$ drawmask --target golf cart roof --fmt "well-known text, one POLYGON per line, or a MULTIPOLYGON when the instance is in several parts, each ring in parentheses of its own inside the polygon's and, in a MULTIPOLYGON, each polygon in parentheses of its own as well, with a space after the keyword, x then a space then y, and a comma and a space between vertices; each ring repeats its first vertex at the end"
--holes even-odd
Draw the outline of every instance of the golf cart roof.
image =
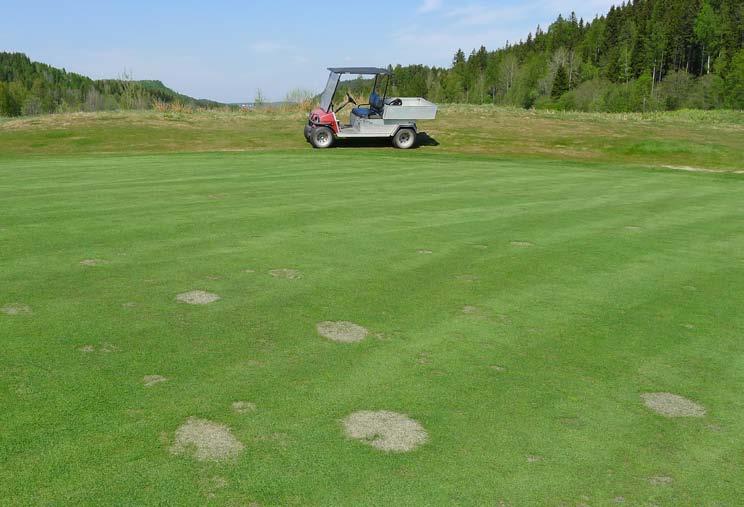
POLYGON ((338 74, 346 74, 369 75, 387 75, 392 74, 387 69, 374 67, 338 67, 334 68, 327 68, 332 72, 338 74))

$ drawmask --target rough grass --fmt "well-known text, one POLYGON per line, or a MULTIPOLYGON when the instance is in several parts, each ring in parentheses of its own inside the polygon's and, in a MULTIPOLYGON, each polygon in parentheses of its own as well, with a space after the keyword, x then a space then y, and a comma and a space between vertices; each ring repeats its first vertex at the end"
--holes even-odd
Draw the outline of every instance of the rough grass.
MULTIPOLYGON (((4 159, 0 160, 0 308, 28 306, 34 313, 0 312, 0 490, 7 504, 205 504, 205 482, 219 475, 221 488, 206 488, 213 504, 260 505, 606 505, 622 497, 627 505, 736 505, 742 496, 744 457, 744 312, 743 176, 642 168, 631 155, 614 155, 602 145, 648 139, 661 124, 602 118, 581 120, 538 114, 518 139, 501 123, 510 112, 493 111, 480 132, 447 131, 444 122, 431 126, 441 144, 409 152, 375 148, 310 151, 295 128, 270 138, 289 149, 271 151, 266 134, 249 135, 265 119, 236 119, 233 127, 201 117, 185 125, 143 113, 141 132, 135 116, 89 119, 91 126, 5 128, 0 133, 4 159), (339 421, 359 410, 395 412, 413 417, 428 433, 428 442, 407 454, 385 453, 346 437, 339 421), (206 422, 179 434, 193 441, 210 429, 227 448, 244 447, 221 464, 190 459, 200 444, 184 443, 185 455, 171 455, 180 427, 192 417, 206 422), (643 393, 678 393, 706 408, 705 417, 663 418, 644 405, 643 393), (347 347, 319 337, 316 323, 343 319, 364 324, 374 335, 347 347), (569 156, 542 141, 543 135, 570 135, 593 156, 569 156), (198 151, 263 144, 265 151, 242 153, 163 153, 182 150, 192 138, 198 151), (197 288, 222 297, 210 305, 182 304, 175 295, 197 288), (54 129, 93 137, 79 152, 70 136, 49 137, 44 148, 29 148, 54 129), (279 280, 268 273, 284 265, 303 272, 301 280, 279 280), (170 380, 144 389, 145 375, 161 374, 170 380), (241 414, 232 403, 247 399, 259 409, 241 414), (80 266, 80 259, 107 259, 105 265, 80 266), (603 140, 582 135, 595 129, 608 133, 603 140)), ((714 143, 728 147, 710 163, 724 165, 742 160, 742 147, 734 143, 737 125, 684 123, 664 135, 703 145, 702 130, 721 127, 714 143)), ((706 160, 669 161, 670 153, 650 156, 660 164, 705 166, 706 160)))
MULTIPOLYGON (((689 111, 617 114, 537 111, 489 106, 459 105, 443 105, 436 120, 419 124, 438 145, 427 146, 427 152, 482 154, 534 159, 541 158, 635 164, 659 167, 666 165, 689 166, 726 171, 744 170, 740 148, 744 137, 744 112, 728 111, 689 111)), ((188 151, 247 151, 281 149, 308 150, 301 130, 307 117, 303 111, 263 110, 247 112, 207 111, 180 113, 149 111, 94 113, 76 113, 0 120, 0 158, 45 153, 62 154, 105 153, 156 153, 188 151)), ((371 145, 386 148, 390 145, 384 140, 371 145)), ((341 145, 357 147, 360 143, 346 142, 341 145)))

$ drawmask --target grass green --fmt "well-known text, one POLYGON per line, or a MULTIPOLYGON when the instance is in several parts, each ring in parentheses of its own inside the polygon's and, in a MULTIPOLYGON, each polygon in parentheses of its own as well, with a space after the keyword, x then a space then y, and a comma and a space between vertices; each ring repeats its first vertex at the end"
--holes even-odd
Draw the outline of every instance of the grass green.
MULTIPOLYGON (((48 137, 46 147, 30 153, 21 148, 45 138, 45 130, 26 125, 0 130, 0 145, 8 148, 0 162, 0 304, 29 304, 32 315, 0 315, 0 490, 7 504, 420 505, 424 504, 607 505, 622 497, 627 505, 733 505, 744 495, 744 402, 744 290, 743 175, 694 173, 640 166, 636 156, 698 156, 667 152, 673 144, 643 144, 627 152, 603 148, 596 157, 545 151, 520 156, 461 149, 439 134, 440 145, 411 151, 365 148, 318 151, 299 145, 240 152, 177 153, 190 149, 179 128, 160 125, 149 153, 131 153, 104 134, 78 155, 66 136, 48 137), (429 442, 409 454, 388 454, 344 437, 340 420, 356 410, 390 410, 410 415, 429 432, 429 442), (226 424, 246 448, 236 461, 208 464, 168 453, 176 429, 191 416, 226 424), (651 412, 642 404, 641 393, 663 391, 684 395, 706 407, 706 417, 670 419, 651 412), (372 335, 358 344, 338 344, 319 337, 314 326, 325 320, 348 320, 367 327, 372 335), (196 289, 216 293, 223 299, 203 307, 178 303, 176 294, 196 289), (293 280, 272 277, 270 269, 297 268, 304 276, 293 280), (255 403, 256 411, 236 413, 230 405, 239 400, 255 403), (144 388, 145 375, 163 375, 169 380, 144 388), (82 259, 103 259, 105 264, 84 267, 82 259), (671 482, 654 484, 655 476, 671 477, 671 482)), ((715 141, 727 147, 714 167, 730 167, 742 148, 733 146, 736 124, 715 141)), ((675 133, 696 146, 694 125, 675 133)), ((624 124, 599 119, 603 129, 624 131, 624 124)), ((76 123, 57 128, 63 132, 90 128, 76 123)), ((589 118, 568 120, 592 129, 589 118)), ((215 150, 227 149, 215 134, 215 150)))

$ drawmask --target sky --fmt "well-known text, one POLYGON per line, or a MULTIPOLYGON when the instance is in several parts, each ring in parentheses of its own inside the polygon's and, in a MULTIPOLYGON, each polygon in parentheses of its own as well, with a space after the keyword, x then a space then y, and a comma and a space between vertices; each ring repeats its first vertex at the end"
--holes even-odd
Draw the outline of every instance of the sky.
POLYGON ((418 64, 449 66, 455 51, 460 47, 467 53, 483 44, 490 50, 524 38, 539 24, 545 29, 560 13, 567 15, 572 11, 587 20, 604 13, 619 0, 498 0, 486 1, 410 0, 406 3, 392 0, 327 2, 276 0, 258 2, 231 0, 194 1, 190 0, 138 0, 104 2, 87 0, 49 1, 2 0, 0 27, 0 51, 24 52, 32 59, 98 79, 116 77, 128 72, 136 79, 158 79, 177 91, 198 98, 207 98, 224 102, 251 102, 259 88, 268 100, 282 100, 288 91, 299 88, 315 92, 322 90, 330 66, 376 66, 418 64))

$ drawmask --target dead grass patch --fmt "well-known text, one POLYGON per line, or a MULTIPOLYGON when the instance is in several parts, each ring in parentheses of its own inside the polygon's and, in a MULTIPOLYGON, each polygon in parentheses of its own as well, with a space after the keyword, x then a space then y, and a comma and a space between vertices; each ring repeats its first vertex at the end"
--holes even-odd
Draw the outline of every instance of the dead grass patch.
POLYGON ((534 246, 534 243, 527 241, 512 241, 509 243, 513 246, 521 248, 526 248, 534 246))
POLYGON ((92 353, 97 351, 101 353, 112 353, 117 352, 121 349, 115 345, 108 343, 103 343, 97 347, 95 345, 89 344, 79 347, 78 351, 85 353, 92 353))
POLYGON ((666 392, 657 392, 655 393, 644 393, 640 395, 643 400, 646 407, 665 417, 701 417, 705 416, 706 412, 705 408, 693 401, 678 395, 666 392))
POLYGON ((31 307, 25 304, 19 303, 12 303, 4 306, 0 309, 1 312, 7 315, 29 315, 33 313, 31 307))
POLYGON ((302 272, 296 269, 284 268, 279 269, 274 269, 269 271, 270 275, 276 278, 281 278, 293 280, 296 279, 301 279, 303 276, 302 272))
POLYGON ((244 445, 232 435, 230 428, 225 425, 203 419, 191 417, 175 431, 174 443, 170 448, 170 452, 175 455, 185 455, 200 461, 225 461, 239 456, 244 449, 244 445))
POLYGON ((108 263, 108 261, 101 259, 84 259, 80 261, 80 264, 84 266, 92 266, 90 267, 103 265, 108 263))
POLYGON ((469 274, 464 274, 460 275, 457 275, 456 278, 457 280, 467 282, 473 282, 479 280, 479 277, 475 275, 469 274))
POLYGON ((539 462, 543 460, 543 458, 542 456, 532 455, 528 455, 526 458, 526 459, 528 463, 532 463, 539 462))
POLYGON ((673 482, 673 478, 668 476, 653 476, 648 478, 649 483, 650 483, 654 485, 664 485, 669 484, 673 482))
POLYGON ((143 383, 145 387, 149 387, 159 383, 165 382, 168 380, 166 377, 159 375, 147 375, 143 377, 143 383))
POLYGON ((479 308, 475 306, 470 305, 466 305, 462 308, 462 312, 465 314, 476 314, 480 312, 479 308))
POLYGON ((418 254, 427 255, 433 254, 433 251, 428 249, 421 249, 417 250, 417 252, 418 254))
POLYGON ((344 321, 324 321, 318 323, 316 327, 318 334, 323 337, 336 342, 347 343, 359 342, 365 339, 368 334, 368 330, 361 326, 352 322, 344 321))
POLYGON ((407 452, 411 451, 428 440, 428 435, 424 428, 416 421, 403 414, 384 410, 382 411, 361 411, 355 412, 345 418, 342 422, 346 435, 350 438, 359 440, 377 449, 388 452, 407 452))
POLYGON ((219 295, 201 290, 194 290, 176 295, 177 300, 184 303, 196 305, 205 305, 222 299, 219 295))
POLYGON ((238 413, 247 413, 256 411, 256 406, 254 403, 245 401, 236 401, 231 404, 232 410, 238 413))

